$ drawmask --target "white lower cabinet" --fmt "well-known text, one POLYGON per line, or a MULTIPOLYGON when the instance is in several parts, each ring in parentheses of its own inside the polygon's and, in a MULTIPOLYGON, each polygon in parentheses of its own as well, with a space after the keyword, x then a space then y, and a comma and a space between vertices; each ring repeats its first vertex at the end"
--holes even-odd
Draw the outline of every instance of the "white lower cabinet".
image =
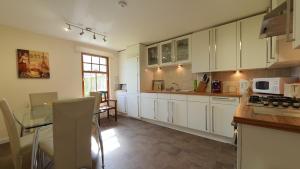
POLYGON ((187 101, 176 100, 172 100, 172 123, 179 126, 187 127, 187 101))
POLYGON ((169 122, 170 113, 169 109, 170 111, 170 104, 169 100, 165 99, 157 99, 156 106, 157 104, 157 110, 155 116, 158 121, 167 122, 169 122))
POLYGON ((127 93, 126 96, 126 107, 128 108, 126 108, 128 116, 137 118, 138 116, 139 118, 139 94, 135 94, 127 93))
POLYGON ((204 131, 208 131, 209 129, 209 114, 208 109, 209 103, 203 103, 195 101, 189 101, 188 104, 188 128, 204 131))
POLYGON ((125 94, 123 95, 117 95, 117 111, 119 112, 126 113, 127 112, 126 109, 126 95, 125 94))
POLYGON ((149 119, 153 119, 155 118, 156 110, 157 94, 148 93, 144 93, 142 94, 141 95, 141 117, 149 119))

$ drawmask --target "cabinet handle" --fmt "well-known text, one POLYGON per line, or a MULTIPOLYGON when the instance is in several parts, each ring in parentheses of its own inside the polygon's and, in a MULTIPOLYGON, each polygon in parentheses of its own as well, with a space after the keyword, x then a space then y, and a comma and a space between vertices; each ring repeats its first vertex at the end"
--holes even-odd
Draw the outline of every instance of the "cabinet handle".
POLYGON ((242 68, 242 32, 241 34, 242 30, 242 22, 240 22, 240 39, 239 46, 240 52, 239 50, 240 54, 240 68, 242 68))
POLYGON ((205 124, 206 128, 206 132, 208 130, 207 121, 207 105, 205 105, 205 116, 206 122, 205 124))
POLYGON ((217 54, 217 42, 216 44, 217 40, 217 39, 216 35, 217 37, 217 32, 215 28, 214 31, 214 58, 215 66, 214 66, 216 70, 217 68, 217 58, 216 60, 217 54))
POLYGON ((174 115, 175 104, 176 103, 172 102, 172 124, 174 120, 174 116, 173 113, 174 115))
POLYGON ((154 99, 154 119, 156 119, 156 101, 154 99))
POLYGON ((212 132, 214 132, 214 106, 212 106, 212 132))
POLYGON ((287 0, 287 7, 286 22, 286 36, 287 42, 291 42, 296 40, 292 37, 291 36, 290 29, 290 25, 291 21, 290 23, 291 10, 292 0, 287 0))

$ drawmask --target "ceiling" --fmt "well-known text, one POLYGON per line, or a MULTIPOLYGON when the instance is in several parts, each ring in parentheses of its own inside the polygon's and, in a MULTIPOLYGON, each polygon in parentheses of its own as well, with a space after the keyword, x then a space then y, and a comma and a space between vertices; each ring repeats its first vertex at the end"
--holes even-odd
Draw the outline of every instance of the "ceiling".
POLYGON ((2 0, 0 8, 0 24, 19 28, 60 38, 88 43, 115 50, 121 50, 130 45, 140 43, 148 44, 184 34, 207 27, 250 15, 259 12, 264 11, 269 6, 270 0, 126 0, 128 6, 124 8, 118 5, 119 0, 2 0), (94 41, 91 35, 86 34, 79 36, 80 30, 73 30, 70 32, 64 32, 65 22, 68 22, 93 28, 97 32, 106 34, 109 40, 104 43, 100 37, 94 41))

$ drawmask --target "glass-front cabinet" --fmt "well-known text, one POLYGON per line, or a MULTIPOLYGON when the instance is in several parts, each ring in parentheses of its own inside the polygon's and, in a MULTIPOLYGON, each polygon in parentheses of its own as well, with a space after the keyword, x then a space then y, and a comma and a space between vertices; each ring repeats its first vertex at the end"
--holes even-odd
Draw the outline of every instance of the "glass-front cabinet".
POLYGON ((158 66, 159 62, 159 45, 155 44, 155 45, 148 46, 147 49, 147 65, 150 67, 158 66))
POLYGON ((165 66, 163 65, 168 65, 175 64, 173 63, 175 59, 174 58, 174 45, 173 40, 169 40, 171 41, 167 41, 160 43, 160 65, 165 66))
POLYGON ((189 35, 175 39, 175 56, 176 62, 177 64, 190 62, 191 48, 191 40, 190 35, 189 35))

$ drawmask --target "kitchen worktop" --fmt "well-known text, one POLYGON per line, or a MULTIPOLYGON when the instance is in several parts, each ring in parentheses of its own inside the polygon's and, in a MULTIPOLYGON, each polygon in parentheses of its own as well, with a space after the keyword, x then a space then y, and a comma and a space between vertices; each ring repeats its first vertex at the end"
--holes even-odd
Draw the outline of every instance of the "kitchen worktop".
POLYGON ((150 90, 146 91, 141 91, 141 93, 154 93, 171 94, 176 94, 191 95, 208 96, 213 96, 230 97, 241 97, 241 95, 237 93, 218 93, 202 92, 186 91, 180 91, 176 92, 170 91, 157 91, 150 90))
POLYGON ((254 107, 250 106, 247 105, 247 100, 249 99, 245 96, 243 96, 241 100, 241 102, 235 113, 234 118, 234 122, 244 124, 254 125, 257 126, 270 128, 283 130, 300 133, 300 118, 298 117, 291 117, 287 116, 275 115, 259 113, 254 113, 254 107))

